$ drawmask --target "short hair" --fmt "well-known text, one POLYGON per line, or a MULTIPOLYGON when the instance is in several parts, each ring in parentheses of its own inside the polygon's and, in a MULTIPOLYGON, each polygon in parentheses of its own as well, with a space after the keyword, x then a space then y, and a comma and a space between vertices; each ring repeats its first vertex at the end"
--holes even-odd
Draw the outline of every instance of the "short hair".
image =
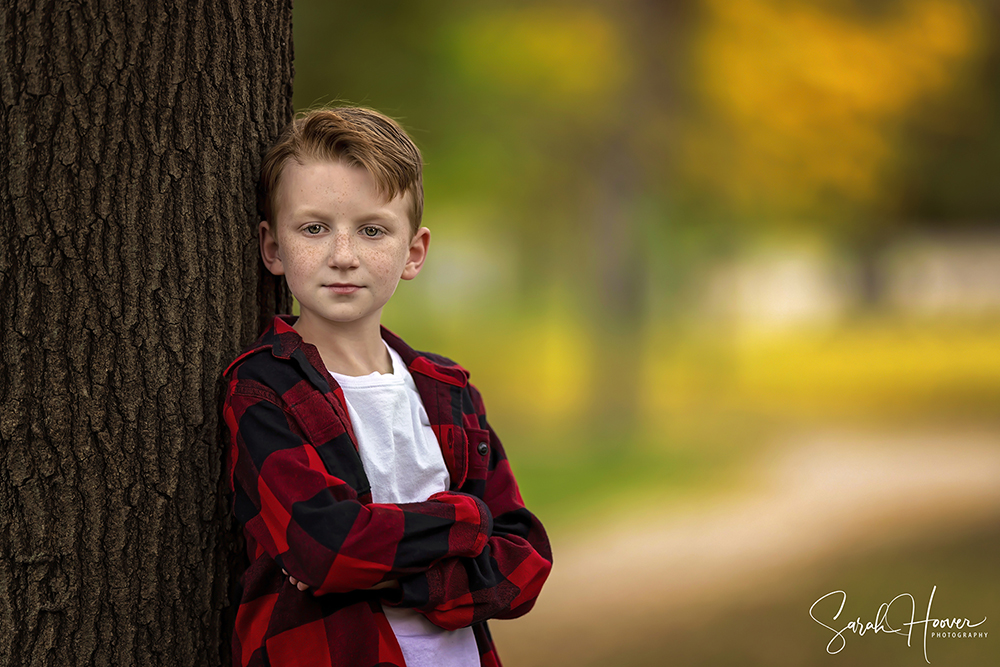
POLYGON ((266 152, 261 165, 258 193, 258 202, 265 219, 274 223, 275 194, 285 165, 291 158, 301 163, 308 159, 330 160, 364 168, 374 180, 377 192, 389 200, 408 192, 411 196, 410 221, 412 234, 419 229, 423 211, 422 158, 419 150, 407 134, 395 121, 376 111, 360 107, 332 107, 303 112, 286 126, 275 143, 266 152))

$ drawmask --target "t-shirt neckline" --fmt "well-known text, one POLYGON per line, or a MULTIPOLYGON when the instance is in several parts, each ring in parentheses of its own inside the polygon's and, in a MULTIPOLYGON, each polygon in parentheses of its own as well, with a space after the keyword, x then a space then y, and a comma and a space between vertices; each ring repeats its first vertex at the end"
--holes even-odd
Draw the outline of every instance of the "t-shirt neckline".
POLYGON ((382 373, 375 371, 366 375, 358 376, 344 375, 333 371, 329 371, 336 381, 342 386, 358 387, 381 386, 405 383, 406 366, 398 352, 391 347, 384 340, 382 341, 389 353, 392 365, 392 373, 382 373))

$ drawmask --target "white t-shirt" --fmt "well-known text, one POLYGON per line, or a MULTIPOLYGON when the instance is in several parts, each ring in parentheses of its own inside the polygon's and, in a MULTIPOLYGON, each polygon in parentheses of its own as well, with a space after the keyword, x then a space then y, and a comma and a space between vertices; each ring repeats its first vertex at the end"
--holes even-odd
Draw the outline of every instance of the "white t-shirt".
MULTIPOLYGON (((431 494, 449 489, 450 478, 437 440, 411 375, 397 352, 386 344, 393 364, 393 374, 372 373, 365 376, 348 376, 330 372, 343 390, 365 472, 371 485, 373 502, 395 504, 425 501, 431 494)), ((434 625, 415 610, 385 606, 384 612, 398 640, 408 667, 474 667, 480 664, 478 650, 471 627, 448 631, 434 625)))

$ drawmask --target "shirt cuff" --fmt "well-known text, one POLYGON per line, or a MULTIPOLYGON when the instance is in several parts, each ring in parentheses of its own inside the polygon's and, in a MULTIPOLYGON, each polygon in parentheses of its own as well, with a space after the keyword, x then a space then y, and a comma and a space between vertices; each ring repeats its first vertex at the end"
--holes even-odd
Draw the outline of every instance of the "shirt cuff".
POLYGON ((476 557, 482 552, 492 535, 494 523, 491 511, 484 501, 475 495, 458 491, 444 491, 430 495, 429 500, 439 500, 456 506, 456 511, 465 514, 455 522, 463 525, 456 530, 456 537, 465 543, 451 546, 450 552, 455 556, 462 557, 476 557), (470 512, 473 505, 479 520, 476 526, 476 516, 470 512), (468 504, 471 499, 472 505, 468 504))
POLYGON ((485 546, 489 539, 493 535, 494 522, 491 511, 484 501, 476 496, 472 496, 476 502, 480 513, 481 521, 480 525, 481 539, 477 540, 476 551, 477 556, 485 546))

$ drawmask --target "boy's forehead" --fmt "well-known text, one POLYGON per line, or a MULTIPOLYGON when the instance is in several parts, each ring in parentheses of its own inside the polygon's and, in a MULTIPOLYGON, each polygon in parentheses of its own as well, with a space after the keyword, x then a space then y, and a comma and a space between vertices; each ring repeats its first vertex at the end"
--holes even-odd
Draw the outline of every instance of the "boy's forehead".
MULTIPOLYGON (((300 208, 307 209, 319 204, 336 202, 340 203, 349 202, 374 211, 398 207, 405 212, 409 211, 411 194, 406 190, 394 197, 379 191, 375 179, 363 166, 348 164, 343 161, 318 158, 290 158, 283 169, 273 196, 275 211, 294 211, 300 208)), ((407 212, 405 219, 410 218, 407 212)))

